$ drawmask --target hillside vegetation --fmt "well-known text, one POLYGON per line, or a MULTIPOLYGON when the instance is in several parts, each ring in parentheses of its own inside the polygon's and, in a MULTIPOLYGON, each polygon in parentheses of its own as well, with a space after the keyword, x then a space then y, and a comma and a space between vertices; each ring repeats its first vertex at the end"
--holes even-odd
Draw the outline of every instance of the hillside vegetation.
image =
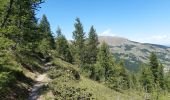
MULTIPOLYGON (((40 4, 45 2, 42 0, 1 0, 0 3, 0 100, 25 100, 31 97, 39 97, 46 99, 65 100, 89 100, 93 99, 102 100, 115 100, 113 99, 122 100, 141 100, 145 99, 150 100, 168 100, 170 92, 170 71, 164 72, 164 62, 162 61, 169 62, 161 58, 156 50, 152 48, 150 52, 144 49, 142 50, 143 54, 149 55, 145 62, 141 62, 138 66, 138 70, 134 72, 128 69, 126 60, 122 59, 116 59, 121 55, 113 55, 111 50, 117 47, 112 47, 105 42, 99 42, 97 32, 94 26, 92 25, 89 30, 88 35, 85 34, 80 18, 76 18, 75 21, 73 35, 73 41, 69 42, 63 34, 61 29, 59 26, 56 32, 57 36, 55 38, 51 31, 50 24, 45 14, 42 17, 39 22, 35 15, 40 6, 40 4), (44 75, 48 74, 46 85, 36 77, 38 76, 44 75), (43 86, 37 86, 41 88, 36 87, 37 84, 43 86)), ((135 47, 132 45, 124 45, 125 52, 135 47)), ((133 55, 131 61, 137 63, 136 59, 133 55)), ((118 51, 124 50, 124 49, 118 49, 118 51)), ((165 52, 164 51, 165 55, 170 55, 165 52)))
POLYGON ((142 100, 142 96, 140 93, 140 95, 134 92, 135 91, 130 91, 127 93, 126 93, 127 91, 123 91, 122 93, 116 92, 116 91, 109 88, 102 83, 97 82, 90 79, 86 77, 81 74, 80 73, 79 69, 75 69, 78 67, 76 66, 71 64, 61 60, 62 59, 55 59, 53 62, 53 68, 49 71, 48 75, 54 80, 49 84, 49 89, 52 90, 53 94, 55 95, 56 99, 77 99, 78 97, 81 99, 88 99, 107 100, 118 99, 125 100, 129 100, 133 99, 138 100, 142 100))

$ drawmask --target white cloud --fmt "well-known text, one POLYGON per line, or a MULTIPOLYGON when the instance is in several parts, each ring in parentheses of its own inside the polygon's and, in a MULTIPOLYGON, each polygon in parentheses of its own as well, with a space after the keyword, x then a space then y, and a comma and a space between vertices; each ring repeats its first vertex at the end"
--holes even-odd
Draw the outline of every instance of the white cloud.
POLYGON ((159 40, 163 40, 168 38, 168 36, 166 35, 156 35, 149 38, 150 39, 159 40))
POLYGON ((111 29, 108 29, 103 32, 98 35, 102 36, 113 36, 117 35, 113 33, 111 29))
MULTIPOLYGON (((162 35, 160 34, 150 35, 148 34, 147 36, 133 37, 134 36, 130 37, 129 38, 129 39, 137 42, 146 43, 158 44, 162 45, 166 45, 170 46, 170 35, 166 34, 167 35, 163 34, 162 35)), ((103 32, 98 35, 100 36, 118 36, 113 32, 112 31, 110 28, 108 29, 103 32)))
POLYGON ((159 44, 166 45, 170 45, 170 35, 155 35, 151 36, 143 37, 136 39, 133 40, 144 43, 148 43, 159 44))

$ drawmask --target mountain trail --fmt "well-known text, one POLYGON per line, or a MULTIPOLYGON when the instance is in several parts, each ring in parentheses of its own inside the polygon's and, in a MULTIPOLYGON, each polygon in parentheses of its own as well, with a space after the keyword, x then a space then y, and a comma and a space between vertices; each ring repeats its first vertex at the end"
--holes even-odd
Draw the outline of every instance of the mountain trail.
POLYGON ((38 74, 36 79, 35 80, 36 82, 33 86, 29 94, 28 100, 38 100, 41 95, 41 92, 44 86, 50 82, 50 78, 48 78, 47 73, 46 71, 50 68, 46 68, 44 73, 40 74, 38 74))

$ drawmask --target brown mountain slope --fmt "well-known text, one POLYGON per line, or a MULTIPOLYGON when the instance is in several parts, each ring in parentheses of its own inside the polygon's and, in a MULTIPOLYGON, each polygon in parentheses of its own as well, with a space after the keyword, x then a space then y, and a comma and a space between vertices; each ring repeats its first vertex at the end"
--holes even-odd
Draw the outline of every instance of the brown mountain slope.
POLYGON ((165 46, 152 44, 144 43, 142 43, 131 41, 127 39, 119 37, 103 36, 99 36, 99 41, 100 43, 104 41, 110 46, 111 51, 114 55, 116 59, 124 59, 126 64, 127 68, 131 70, 138 70, 138 68, 141 63, 141 62, 146 63, 148 63, 149 59, 148 59, 151 52, 156 52, 156 53, 158 57, 160 62, 164 65, 166 69, 168 68, 169 70, 170 66, 170 48, 165 46))

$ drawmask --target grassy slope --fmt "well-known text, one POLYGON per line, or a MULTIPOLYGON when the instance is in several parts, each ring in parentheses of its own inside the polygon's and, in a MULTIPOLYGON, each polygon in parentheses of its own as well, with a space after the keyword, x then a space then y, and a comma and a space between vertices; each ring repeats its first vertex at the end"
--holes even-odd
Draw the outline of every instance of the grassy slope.
POLYGON ((79 86, 87 88, 87 90, 91 91, 94 95, 94 97, 98 99, 99 100, 120 100, 118 99, 123 100, 133 100, 131 99, 138 100, 142 100, 142 97, 138 96, 140 95, 134 94, 130 91, 129 92, 128 90, 129 94, 124 93, 120 93, 113 90, 105 86, 104 85, 97 82, 84 77, 82 77, 81 80, 77 85, 79 85, 79 86))
MULTIPOLYGON (((79 81, 74 82, 74 84, 70 83, 72 84, 68 83, 68 85, 74 85, 75 87, 79 87, 87 89, 87 91, 88 91, 94 95, 92 96, 98 100, 113 100, 117 99, 120 100, 118 99, 123 100, 133 100, 131 99, 138 100, 143 100, 142 97, 142 96, 137 95, 137 93, 130 91, 126 92, 126 91, 122 93, 118 92, 115 91, 107 87, 101 83, 97 82, 85 77, 82 75, 80 75, 81 77, 79 81)), ((75 66, 69 63, 65 62, 60 59, 56 58, 58 59, 53 60, 55 61, 53 62, 55 66, 61 66, 65 68, 72 69, 74 69, 78 71, 80 70, 76 67, 78 66, 75 66)))

